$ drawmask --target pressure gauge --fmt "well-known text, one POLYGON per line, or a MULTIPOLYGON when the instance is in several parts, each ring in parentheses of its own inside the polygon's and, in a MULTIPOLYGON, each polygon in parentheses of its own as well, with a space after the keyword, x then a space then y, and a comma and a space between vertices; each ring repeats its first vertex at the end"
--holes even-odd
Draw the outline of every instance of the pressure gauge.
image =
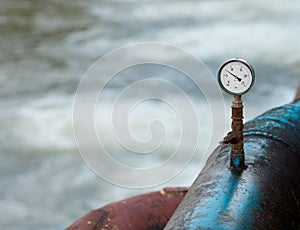
POLYGON ((246 62, 245 60, 236 58, 238 59, 232 59, 225 62, 220 68, 218 74, 218 80, 220 85, 222 89, 228 93, 235 95, 241 95, 245 93, 251 88, 253 84, 255 79, 255 75, 254 70, 251 65, 246 62))

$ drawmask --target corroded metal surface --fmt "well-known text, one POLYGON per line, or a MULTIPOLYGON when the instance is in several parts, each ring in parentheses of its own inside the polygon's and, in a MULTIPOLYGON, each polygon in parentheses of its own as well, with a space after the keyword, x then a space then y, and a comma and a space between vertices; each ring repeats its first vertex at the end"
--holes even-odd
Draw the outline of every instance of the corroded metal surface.
POLYGON ((230 161, 230 167, 232 172, 235 173, 240 173, 246 168, 245 163, 244 149, 243 142, 243 127, 244 129, 243 120, 243 105, 241 97, 241 95, 234 95, 231 108, 232 108, 232 123, 231 125, 232 131, 228 133, 226 137, 224 139, 223 143, 231 144, 230 161))
POLYGON ((126 229, 134 230, 153 229, 151 230, 159 229, 163 229, 167 222, 186 193, 188 189, 186 188, 166 188, 158 192, 154 192, 133 197, 125 200, 110 204, 97 210, 94 210, 76 221, 65 229, 69 230, 128 230, 126 229))
POLYGON ((246 158, 247 169, 240 174, 234 174, 227 168, 231 149, 230 145, 224 144, 218 147, 209 158, 205 167, 169 221, 165 229, 299 229, 300 209, 299 205, 300 201, 300 172, 299 168, 300 162, 300 101, 295 102, 271 110, 245 124, 244 131, 244 147, 246 158))

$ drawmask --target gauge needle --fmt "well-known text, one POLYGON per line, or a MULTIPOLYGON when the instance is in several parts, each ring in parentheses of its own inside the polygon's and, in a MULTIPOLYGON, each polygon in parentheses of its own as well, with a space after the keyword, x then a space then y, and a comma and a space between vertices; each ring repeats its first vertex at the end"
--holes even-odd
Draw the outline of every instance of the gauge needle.
POLYGON ((227 70, 224 70, 233 76, 240 82, 242 79, 232 73, 227 70))

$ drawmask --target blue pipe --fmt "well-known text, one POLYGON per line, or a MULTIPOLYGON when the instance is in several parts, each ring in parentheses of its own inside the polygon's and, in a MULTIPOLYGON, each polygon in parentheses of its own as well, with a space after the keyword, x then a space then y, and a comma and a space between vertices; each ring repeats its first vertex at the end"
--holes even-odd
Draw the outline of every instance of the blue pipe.
POLYGON ((229 144, 222 144, 211 154, 204 168, 167 224, 165 229, 256 229, 300 229, 300 149, 300 100, 271 110, 246 123, 244 127, 244 139, 245 161, 248 167, 240 174, 233 174, 228 167, 231 148, 229 144))

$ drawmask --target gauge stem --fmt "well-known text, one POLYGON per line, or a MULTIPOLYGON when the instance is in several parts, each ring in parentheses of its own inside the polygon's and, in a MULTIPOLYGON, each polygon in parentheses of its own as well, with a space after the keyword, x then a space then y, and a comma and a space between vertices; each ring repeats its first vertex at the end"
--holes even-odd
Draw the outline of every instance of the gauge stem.
POLYGON ((231 171, 234 173, 239 173, 245 169, 245 158, 244 154, 243 137, 243 105, 241 97, 241 95, 234 95, 231 108, 232 108, 232 125, 231 123, 232 130, 231 135, 234 136, 235 141, 231 142, 230 164, 231 171))

